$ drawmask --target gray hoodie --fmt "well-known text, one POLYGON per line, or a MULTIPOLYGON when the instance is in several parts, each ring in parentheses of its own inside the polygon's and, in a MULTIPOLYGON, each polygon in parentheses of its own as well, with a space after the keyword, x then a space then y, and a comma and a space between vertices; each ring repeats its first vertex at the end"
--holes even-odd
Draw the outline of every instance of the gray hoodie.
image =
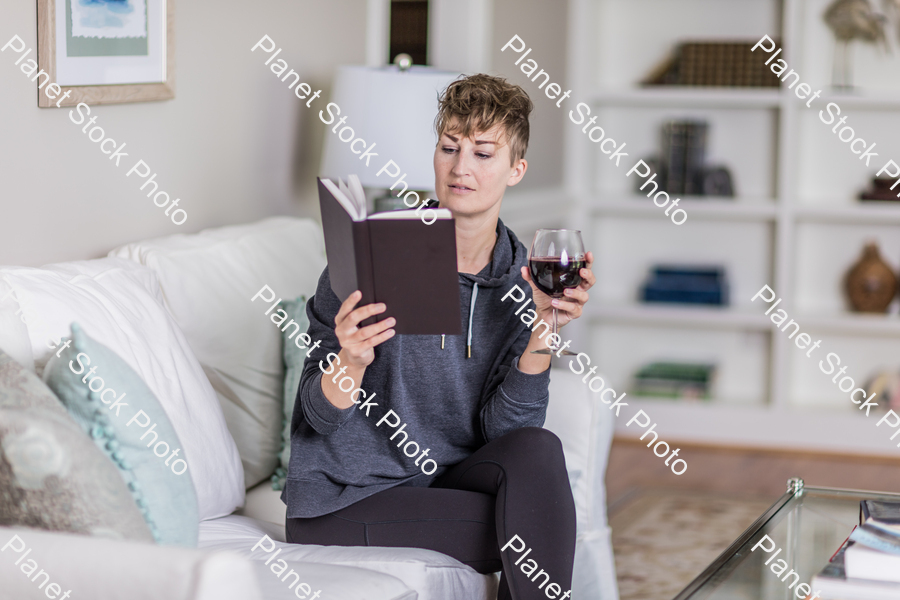
POLYGON ((539 374, 525 374, 517 369, 518 358, 526 347, 531 332, 514 312, 522 305, 501 297, 516 283, 531 298, 531 287, 521 278, 520 267, 527 264, 527 250, 499 219, 492 262, 476 275, 459 273, 462 335, 446 336, 443 350, 440 335, 397 335, 376 347, 374 361, 367 367, 361 386, 367 396, 357 395, 358 404, 342 410, 331 404, 321 390, 322 369, 330 371, 327 355, 341 350, 332 325, 341 303, 332 290, 327 266, 320 277, 316 293, 307 304, 310 338, 321 341, 321 347, 305 360, 292 420, 291 457, 286 485, 282 495, 289 517, 315 517, 337 511, 373 494, 398 485, 427 486, 448 467, 460 462, 486 443, 519 427, 543 425, 548 401, 549 369, 539 374), (397 416, 376 425, 392 409, 397 416), (469 335, 471 339, 471 357, 466 358, 469 335))

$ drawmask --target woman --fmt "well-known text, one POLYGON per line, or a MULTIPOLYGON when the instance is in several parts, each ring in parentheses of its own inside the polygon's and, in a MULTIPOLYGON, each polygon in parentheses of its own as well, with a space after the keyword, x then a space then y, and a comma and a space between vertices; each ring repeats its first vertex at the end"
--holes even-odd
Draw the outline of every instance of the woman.
POLYGON ((286 529, 289 542, 328 545, 417 547, 449 554, 483 574, 502 570, 499 599, 569 598, 575 542, 575 511, 560 440, 542 427, 547 408, 550 356, 531 352, 547 346, 539 331, 531 331, 515 313, 519 305, 501 299, 514 286, 532 292, 537 318, 550 323, 552 307, 558 307, 560 327, 580 315, 594 281, 589 252, 582 284, 555 301, 535 288, 527 268, 527 250, 498 218, 504 191, 525 176, 531 102, 524 90, 501 79, 481 74, 454 81, 442 94, 436 126, 439 138, 434 157, 436 192, 442 208, 450 209, 455 220, 463 336, 394 335, 392 318, 360 328, 359 323, 386 310, 380 303, 357 307, 361 294, 355 291, 342 304, 332 291, 327 267, 307 308, 310 324, 308 333, 329 355, 328 361, 306 358, 292 422, 291 462, 283 498, 288 506, 286 529), (517 536, 533 549, 527 561, 514 565, 518 544, 507 544, 517 536), (365 393, 342 391, 337 382, 347 376, 365 393), (556 586, 529 578, 538 564, 556 586), (418 455, 403 453, 414 439, 418 455), (391 409, 398 419, 378 422, 391 409))

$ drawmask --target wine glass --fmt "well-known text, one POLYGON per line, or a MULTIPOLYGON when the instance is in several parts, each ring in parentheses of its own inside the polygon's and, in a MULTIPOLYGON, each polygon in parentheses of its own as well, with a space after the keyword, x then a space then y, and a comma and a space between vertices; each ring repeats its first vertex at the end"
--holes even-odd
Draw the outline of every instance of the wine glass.
MULTIPOLYGON (((564 229, 539 229, 536 233, 529 254, 529 266, 531 277, 538 289, 552 298, 563 298, 565 289, 577 287, 581 282, 580 269, 586 266, 586 258, 580 231, 564 229)), ((553 307, 552 334, 558 334, 558 309, 553 307)), ((532 351, 539 354, 553 354, 559 347, 550 347, 532 351)), ((566 350, 562 350, 563 355, 576 355, 577 353, 566 350)))

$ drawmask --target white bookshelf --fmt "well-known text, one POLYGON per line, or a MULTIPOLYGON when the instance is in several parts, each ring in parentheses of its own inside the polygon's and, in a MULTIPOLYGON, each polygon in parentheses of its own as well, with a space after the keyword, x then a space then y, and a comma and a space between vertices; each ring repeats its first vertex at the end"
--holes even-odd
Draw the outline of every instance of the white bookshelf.
MULTIPOLYGON (((900 205, 863 204, 854 198, 886 159, 900 157, 900 57, 858 45, 854 48, 854 78, 859 90, 835 95, 830 88, 833 39, 821 17, 829 0, 569 0, 568 79, 574 103, 587 102, 608 135, 628 145, 629 156, 618 169, 565 116, 565 194, 572 202, 568 225, 581 229, 594 254, 597 279, 588 312, 589 332, 585 349, 617 389, 629 389, 635 370, 653 360, 713 361, 720 367, 713 400, 699 403, 633 398, 657 423, 661 439, 900 456, 885 427, 876 428, 877 417, 860 418, 850 400, 816 366, 827 352, 837 352, 860 386, 878 367, 900 368, 900 318, 894 305, 891 315, 859 315, 848 311, 842 296, 842 277, 869 239, 877 240, 887 263, 900 267, 900 205), (823 96, 809 108, 788 89, 642 88, 637 84, 681 40, 757 40, 765 34, 782 41, 784 60, 823 96), (709 122, 708 163, 726 165, 732 172, 737 198, 683 199, 679 206, 688 212, 688 223, 676 227, 650 200, 634 193, 634 177, 624 177, 635 161, 658 153, 660 125, 670 118, 700 118, 709 122), (639 304, 636 299, 642 281, 654 263, 698 263, 726 265, 731 286, 731 306, 723 308, 639 304), (781 305, 814 339, 822 339, 822 353, 808 358, 763 314, 768 306, 749 299, 764 285, 772 286, 783 299, 781 305), (869 142, 877 142, 879 157, 868 170, 817 117, 828 101, 838 102, 850 125, 869 142)), ((619 418, 616 433, 631 437, 641 433, 619 418)))

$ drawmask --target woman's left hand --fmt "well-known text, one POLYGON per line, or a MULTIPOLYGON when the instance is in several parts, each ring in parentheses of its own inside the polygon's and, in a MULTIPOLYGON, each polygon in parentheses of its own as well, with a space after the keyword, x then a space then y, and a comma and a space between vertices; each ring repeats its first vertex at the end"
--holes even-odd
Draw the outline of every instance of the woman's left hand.
POLYGON ((552 323, 552 308, 558 308, 558 326, 561 327, 582 315, 583 307, 589 299, 588 290, 595 284, 596 280, 592 272, 593 255, 590 251, 585 254, 586 266, 579 271, 582 281, 577 287, 566 289, 563 298, 556 299, 552 298, 541 291, 535 286, 527 266, 521 269, 523 279, 531 285, 533 293, 533 299, 538 317, 548 323, 552 323))

